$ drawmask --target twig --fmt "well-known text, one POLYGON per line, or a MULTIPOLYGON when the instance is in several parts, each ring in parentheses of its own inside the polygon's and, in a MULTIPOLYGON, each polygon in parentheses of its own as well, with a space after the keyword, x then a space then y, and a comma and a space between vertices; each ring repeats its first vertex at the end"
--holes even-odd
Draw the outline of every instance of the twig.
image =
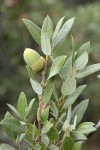
POLYGON ((45 66, 42 72, 42 79, 41 83, 43 90, 42 95, 40 95, 39 100, 39 107, 38 118, 39 116, 38 120, 39 118, 38 123, 39 134, 38 141, 39 139, 39 144, 41 144, 41 127, 42 129, 41 124, 41 114, 43 106, 43 102, 42 104, 44 92, 45 86, 46 82, 45 84, 46 80, 45 82, 46 78, 45 76, 46 76, 47 63, 48 61, 48 56, 46 56, 46 59, 45 66))
POLYGON ((20 150, 20 144, 18 144, 18 150, 20 150))
POLYGON ((66 136, 66 132, 64 132, 63 138, 61 142, 60 149, 61 150, 62 149, 62 145, 66 136))

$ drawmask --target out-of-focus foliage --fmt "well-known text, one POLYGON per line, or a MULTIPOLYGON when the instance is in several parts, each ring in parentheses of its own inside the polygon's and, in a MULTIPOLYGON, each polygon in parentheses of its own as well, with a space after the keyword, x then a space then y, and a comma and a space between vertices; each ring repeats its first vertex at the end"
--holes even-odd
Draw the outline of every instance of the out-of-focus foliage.
MULTIPOLYGON (((90 54, 90 64, 100 62, 100 2, 90 3, 85 4, 87 5, 78 5, 79 0, 70 1, 50 0, 1 0, 0 3, 0 105, 0 117, 4 111, 5 113, 6 107, 7 102, 16 104, 16 100, 20 92, 21 91, 25 91, 26 95, 30 95, 29 100, 33 93, 29 84, 26 70, 24 66, 24 63, 22 55, 26 45, 32 48, 37 50, 41 52, 40 48, 32 38, 25 27, 22 21, 22 18, 28 18, 32 20, 37 24, 41 26, 43 19, 48 13, 56 24, 59 19, 60 18, 65 15, 68 19, 75 16, 76 20, 73 28, 71 33, 72 33, 76 43, 75 50, 77 51, 78 47, 84 43, 90 40, 91 42, 91 48, 92 52, 90 54)), ((91 100, 91 102, 88 113, 86 120, 89 116, 91 119, 91 121, 95 121, 99 120, 100 116, 100 109, 99 111, 100 103, 100 82, 97 81, 96 74, 88 77, 81 81, 85 83, 88 82, 89 87, 87 88, 88 93, 85 91, 83 97, 89 97, 91 100)), ((64 44, 62 49, 58 49, 54 51, 55 55, 59 53, 59 55, 65 53, 65 50, 68 56, 71 51, 71 36, 68 36, 64 44)))

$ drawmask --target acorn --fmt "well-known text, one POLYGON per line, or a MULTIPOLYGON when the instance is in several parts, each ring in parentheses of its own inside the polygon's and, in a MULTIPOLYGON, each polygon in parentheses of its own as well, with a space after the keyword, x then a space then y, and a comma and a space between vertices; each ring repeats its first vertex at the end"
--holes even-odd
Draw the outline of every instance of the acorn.
POLYGON ((45 59, 41 56, 34 50, 29 48, 26 48, 24 52, 24 56, 23 54, 24 58, 24 59, 27 65, 31 67, 33 69, 34 73, 36 73, 40 71, 44 68, 45 64, 45 59))

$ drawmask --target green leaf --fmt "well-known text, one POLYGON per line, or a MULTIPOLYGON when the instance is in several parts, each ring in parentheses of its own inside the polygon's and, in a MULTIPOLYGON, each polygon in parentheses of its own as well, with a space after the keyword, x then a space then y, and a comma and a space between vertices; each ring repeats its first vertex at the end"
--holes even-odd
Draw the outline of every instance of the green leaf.
POLYGON ((76 128, 77 116, 77 114, 74 118, 72 124, 71 122, 71 118, 70 121, 70 125, 71 123, 70 127, 70 131, 72 131, 76 128))
POLYGON ((60 148, 54 145, 50 145, 49 148, 49 150, 60 150, 60 148))
POLYGON ((25 25, 29 31, 35 41, 40 45, 41 34, 41 30, 36 24, 31 21, 27 19, 23 19, 23 21, 25 25))
POLYGON ((67 21, 66 21, 57 35, 53 43, 52 48, 54 48, 60 46, 63 42, 70 31, 74 22, 74 19, 76 18, 72 18, 70 19, 67 21))
POLYGON ((32 150, 28 147, 26 147, 25 150, 32 150))
POLYGON ((15 140, 17 135, 17 134, 10 129, 6 126, 5 127, 5 131, 7 135, 10 139, 15 140))
POLYGON ((23 141, 21 140, 24 140, 26 133, 21 133, 23 134, 18 135, 16 141, 17 144, 19 144, 23 141))
POLYGON ((13 119, 15 117, 13 116, 7 111, 4 117, 4 119, 13 119))
POLYGON ((78 52, 77 52, 75 57, 76 59, 80 56, 85 52, 90 52, 90 41, 85 43, 79 48, 78 52))
POLYGON ((58 124, 60 121, 62 124, 62 120, 66 115, 65 111, 64 113, 61 114, 58 120, 58 124))
POLYGON ((44 143, 41 143, 41 150, 47 150, 47 149, 44 143))
POLYGON ((6 126, 13 131, 18 133, 22 133, 25 132, 25 129, 17 119, 13 118, 14 119, 3 119, 1 122, 1 124, 6 126))
POLYGON ((58 22, 54 31, 52 41, 54 41, 61 28, 63 21, 65 17, 62 17, 58 22))
POLYGON ((52 127, 47 134, 49 138, 52 142, 57 142, 59 139, 59 134, 56 128, 52 127))
POLYGON ((74 119, 77 114, 77 124, 81 121, 88 106, 89 100, 88 99, 81 102, 81 103, 76 106, 72 112, 71 122, 73 122, 74 119))
POLYGON ((33 124, 32 131, 32 138, 34 138, 38 136, 39 132, 35 124, 33 124))
POLYGON ((70 77, 66 78, 66 79, 63 83, 61 89, 62 95, 71 95, 76 89, 76 79, 73 77, 70 77))
POLYGON ((87 76, 100 70, 100 63, 96 63, 98 64, 91 65, 83 69, 77 73, 76 78, 82 78, 87 76))
POLYGON ((27 101, 26 96, 24 92, 21 92, 18 99, 17 108, 19 113, 24 120, 25 117, 25 110, 27 106, 27 101))
POLYGON ((78 126, 76 130, 79 132, 81 132, 81 133, 86 135, 91 133, 92 132, 96 131, 97 130, 94 126, 93 128, 94 124, 94 123, 89 122, 85 122, 83 123, 82 123, 78 126))
POLYGON ((47 34, 48 33, 46 33, 43 31, 41 31, 41 48, 44 54, 47 55, 51 55, 51 49, 50 40, 47 34))
POLYGON ((56 101, 58 101, 59 100, 57 90, 55 86, 53 90, 53 95, 56 101))
POLYGON ((64 123, 63 126, 63 131, 65 131, 65 132, 69 129, 70 125, 71 115, 71 107, 69 107, 68 110, 67 114, 67 118, 64 123))
POLYGON ((79 141, 77 142, 73 145, 72 150, 81 150, 82 148, 82 143, 83 142, 79 141))
POLYGON ((72 131, 71 134, 72 138, 75 140, 87 140, 87 137, 83 134, 80 132, 76 131, 72 131))
POLYGON ((56 105, 53 100, 52 102, 51 100, 50 104, 50 108, 52 112, 55 117, 58 117, 58 110, 56 105))
POLYGON ((89 53, 85 52, 80 56, 78 57, 74 63, 74 66, 73 66, 76 70, 80 70, 84 68, 88 62, 88 54, 89 53))
POLYGON ((30 82, 33 89, 38 95, 41 95, 42 93, 42 88, 41 84, 37 82, 38 81, 31 79, 33 78, 30 78, 30 82))
POLYGON ((45 91, 44 92, 43 103, 48 103, 50 100, 54 87, 54 78, 50 78, 52 79, 48 80, 45 91))
POLYGON ((43 142, 46 146, 47 147, 48 146, 50 141, 48 137, 48 136, 43 134, 42 136, 41 134, 41 138, 42 144, 43 142))
POLYGON ((85 126, 92 126, 96 125, 92 122, 84 122, 80 124, 79 123, 78 127, 85 126))
POLYGON ((72 138, 70 137, 65 137, 64 142, 63 140, 62 150, 71 150, 74 144, 74 142, 72 138))
POLYGON ((69 107, 76 101, 78 97, 84 89, 85 89, 86 85, 81 85, 83 86, 79 86, 75 91, 75 92, 68 96, 68 98, 66 98, 64 104, 63 109, 67 109, 69 107))
POLYGON ((61 75, 61 76, 64 80, 68 77, 70 77, 72 69, 72 57, 69 57, 66 61, 62 68, 61 73, 60 71, 61 75))
POLYGON ((59 73, 62 68, 62 67, 64 64, 66 57, 67 56, 60 56, 56 57, 53 61, 53 63, 50 69, 50 71, 48 79, 54 76, 59 73))
POLYGON ((47 121, 44 125, 42 129, 42 134, 46 134, 48 132, 50 132, 48 131, 52 128, 53 124, 51 122, 47 121))
POLYGON ((7 144, 1 144, 0 146, 0 150, 15 150, 15 148, 7 144))
POLYGON ((44 20, 42 27, 42 31, 43 31, 48 35, 49 39, 51 39, 53 32, 53 23, 50 17, 47 15, 47 16, 44 20))
POLYGON ((34 146, 34 150, 41 150, 41 146, 38 144, 37 144, 34 146))
POLYGON ((35 98, 31 100, 28 107, 26 107, 25 112, 25 118, 28 117, 28 116, 32 110, 33 106, 34 106, 35 98))
POLYGON ((27 125, 27 129, 32 135, 31 141, 32 140, 33 140, 38 136, 38 132, 39 133, 37 128, 35 124, 32 124, 28 123, 27 125))
POLYGON ((49 107, 51 106, 47 106, 46 108, 42 110, 41 119, 42 119, 42 123, 44 123, 48 120, 49 112, 49 107))
POLYGON ((16 116, 17 117, 20 119, 21 119, 20 115, 16 108, 13 106, 9 104, 7 104, 8 106, 16 116))
POLYGON ((26 66, 29 77, 33 79, 34 80, 35 80, 34 73, 31 67, 27 66, 26 66))

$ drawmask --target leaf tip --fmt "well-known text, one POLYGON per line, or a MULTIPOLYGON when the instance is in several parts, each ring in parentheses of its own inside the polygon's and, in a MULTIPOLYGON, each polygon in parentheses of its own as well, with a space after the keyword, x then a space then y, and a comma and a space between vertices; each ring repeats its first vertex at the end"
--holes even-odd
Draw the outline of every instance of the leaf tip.
POLYGON ((27 19, 22 18, 22 20, 24 23, 27 19))

